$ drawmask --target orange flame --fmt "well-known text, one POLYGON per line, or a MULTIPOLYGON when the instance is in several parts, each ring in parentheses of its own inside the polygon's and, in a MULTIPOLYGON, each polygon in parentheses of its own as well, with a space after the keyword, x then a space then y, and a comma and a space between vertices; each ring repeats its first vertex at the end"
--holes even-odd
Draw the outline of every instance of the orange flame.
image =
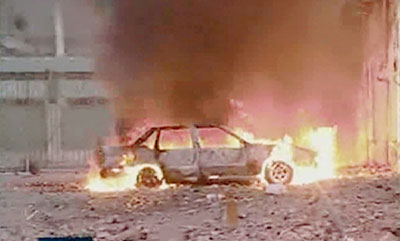
MULTIPOLYGON (((262 138, 257 138, 251 133, 238 128, 234 129, 234 133, 251 143, 270 144, 275 145, 269 157, 264 162, 261 171, 258 176, 262 183, 267 184, 265 178, 265 169, 271 160, 281 160, 289 164, 293 168, 294 172, 292 183, 296 185, 310 183, 326 179, 336 178, 335 163, 337 154, 336 141, 337 127, 321 127, 315 129, 309 128, 302 131, 295 143, 292 137, 286 135, 280 139, 274 140, 262 138), (296 165, 293 153, 294 144, 308 148, 316 152, 315 165, 311 166, 302 166, 296 165)), ((92 167, 87 177, 86 189, 96 192, 109 192, 131 190, 136 188, 137 176, 140 171, 144 168, 149 167, 154 169, 158 178, 163 180, 163 173, 160 167, 155 164, 138 164, 131 166, 130 164, 135 161, 133 156, 128 154, 124 156, 121 164, 124 168, 116 170, 119 174, 115 176, 104 178, 100 176, 100 169, 96 166, 92 167)), ((237 147, 237 140, 229 137, 226 141, 229 147, 237 147)), ((171 142, 167 147, 174 147, 181 146, 182 142, 176 144, 171 142)), ((161 186, 162 189, 171 187, 164 182, 161 186)))
POLYGON ((293 138, 287 135, 281 139, 275 140, 260 138, 255 138, 254 134, 250 133, 238 128, 234 132, 242 137, 246 140, 252 143, 268 144, 272 144, 276 145, 273 149, 269 158, 264 161, 261 172, 258 176, 262 182, 266 184, 265 178, 265 171, 268 164, 273 160, 281 160, 292 166, 294 173, 292 184, 303 184, 315 182, 321 180, 335 178, 336 176, 335 168, 336 155, 337 157, 336 141, 337 127, 321 127, 316 129, 309 128, 302 131, 296 143, 294 143, 293 138), (310 149, 316 152, 315 166, 298 166, 293 159, 293 143, 310 149))
POLYGON ((331 179, 336 177, 336 168, 335 164, 337 155, 336 137, 337 133, 337 127, 320 127, 322 128, 312 129, 306 130, 304 134, 300 137, 303 142, 302 144, 306 144, 309 148, 313 150, 317 153, 316 158, 316 167, 306 166, 294 166, 294 177, 293 184, 304 184, 318 181, 326 179, 331 179))
MULTIPOLYGON (((137 177, 139 172, 144 168, 150 167, 155 171, 158 179, 161 180, 163 179, 163 173, 161 169, 158 165, 146 163, 147 164, 137 164, 133 166, 125 166, 121 169, 115 170, 115 172, 118 172, 118 175, 111 177, 104 178, 100 176, 100 169, 97 167, 92 168, 89 173, 87 177, 87 182, 85 186, 86 189, 95 192, 115 192, 131 190, 136 189, 137 177)), ((159 189, 165 189, 169 187, 164 181, 159 189)))

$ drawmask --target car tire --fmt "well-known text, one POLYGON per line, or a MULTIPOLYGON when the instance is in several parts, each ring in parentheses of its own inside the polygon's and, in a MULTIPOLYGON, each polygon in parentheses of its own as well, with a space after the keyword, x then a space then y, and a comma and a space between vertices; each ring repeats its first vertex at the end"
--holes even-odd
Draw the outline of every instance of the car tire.
POLYGON ((160 180, 156 173, 158 172, 152 167, 148 166, 146 167, 144 167, 138 171, 136 178, 136 187, 139 188, 151 188, 151 189, 160 187, 162 183, 162 180, 160 180))
POLYGON ((266 167, 265 176, 266 181, 271 184, 281 184, 285 185, 290 184, 293 178, 293 176, 294 172, 292 167, 288 164, 282 161, 272 161, 271 164, 266 167))

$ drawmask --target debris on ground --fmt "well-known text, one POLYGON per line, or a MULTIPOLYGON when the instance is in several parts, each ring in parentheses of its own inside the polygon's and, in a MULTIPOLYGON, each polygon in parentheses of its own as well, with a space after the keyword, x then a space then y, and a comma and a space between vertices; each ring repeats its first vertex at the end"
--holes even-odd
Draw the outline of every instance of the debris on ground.
POLYGON ((287 192, 287 187, 285 185, 279 184, 269 184, 268 186, 267 184, 266 191, 264 191, 268 194, 277 195, 283 194, 287 192))
MULTIPOLYGON (((265 190, 243 185, 182 186, 163 190, 145 189, 111 193, 91 193, 80 186, 80 181, 73 178, 61 182, 56 175, 53 179, 43 174, 31 177, 15 176, 7 182, 2 182, 0 203, 2 214, 0 221, 0 240, 34 240, 38 237, 77 236, 90 236, 98 240, 275 240, 308 240, 389 241, 400 240, 400 181, 399 176, 369 178, 358 178, 329 180, 308 185, 294 186, 268 185, 265 190)), ((0 179, 9 178, 1 175, 0 179)))

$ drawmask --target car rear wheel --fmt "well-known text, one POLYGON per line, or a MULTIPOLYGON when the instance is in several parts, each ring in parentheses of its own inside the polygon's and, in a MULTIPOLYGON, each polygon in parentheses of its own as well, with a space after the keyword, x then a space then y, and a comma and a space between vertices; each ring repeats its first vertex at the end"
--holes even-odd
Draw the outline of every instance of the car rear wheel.
POLYGON ((137 180, 136 186, 139 187, 153 188, 157 188, 161 185, 162 181, 158 178, 156 171, 156 170, 151 167, 145 167, 138 172, 137 178, 136 182, 137 180))
POLYGON ((288 184, 292 181, 293 177, 293 168, 289 165, 286 163, 282 161, 273 161, 267 168, 266 172, 265 173, 265 177, 268 183, 275 184, 288 184))

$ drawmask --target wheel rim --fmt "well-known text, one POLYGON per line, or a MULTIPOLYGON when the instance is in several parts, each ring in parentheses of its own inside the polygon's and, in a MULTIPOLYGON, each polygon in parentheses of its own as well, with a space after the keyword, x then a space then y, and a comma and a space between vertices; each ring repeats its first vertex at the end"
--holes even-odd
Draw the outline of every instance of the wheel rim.
POLYGON ((282 161, 274 161, 268 169, 267 174, 267 179, 270 183, 283 184, 287 184, 291 182, 293 174, 293 170, 292 169, 289 165, 282 161))
POLYGON ((156 174, 156 172, 153 168, 147 167, 139 171, 137 178, 137 185, 140 186, 144 186, 149 188, 153 188, 158 187, 161 183, 156 174))

